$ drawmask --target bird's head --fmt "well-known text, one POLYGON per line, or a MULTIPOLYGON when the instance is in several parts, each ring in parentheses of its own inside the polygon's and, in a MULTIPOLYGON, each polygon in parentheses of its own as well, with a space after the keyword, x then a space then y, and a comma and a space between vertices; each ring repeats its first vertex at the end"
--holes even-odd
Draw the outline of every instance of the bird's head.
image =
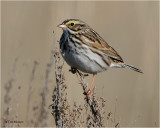
POLYGON ((76 19, 69 19, 64 21, 59 25, 58 26, 58 27, 64 29, 62 30, 67 30, 72 33, 75 33, 80 32, 86 28, 87 26, 83 21, 76 19))

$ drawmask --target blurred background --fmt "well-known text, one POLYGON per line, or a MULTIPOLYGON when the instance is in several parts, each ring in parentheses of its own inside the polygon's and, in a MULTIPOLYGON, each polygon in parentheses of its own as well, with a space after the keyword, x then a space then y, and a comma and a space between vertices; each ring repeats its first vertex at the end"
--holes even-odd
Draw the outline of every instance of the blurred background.
MULTIPOLYGON (((2 113, 2 118, 6 119, 5 114, 7 103, 10 105, 8 119, 13 120, 24 121, 19 126, 31 126, 31 121, 27 122, 27 118, 30 120, 34 117, 31 108, 36 109, 34 105, 39 103, 41 100, 40 94, 43 88, 48 63, 50 63, 52 49, 59 48, 58 41, 62 33, 61 29, 57 28, 57 25, 70 18, 75 18, 83 20, 93 28, 97 32, 121 55, 125 62, 134 66, 142 70, 145 74, 141 74, 128 69, 111 69, 97 75, 94 85, 98 96, 102 96, 106 101, 105 113, 113 112, 115 120, 120 122, 120 126, 134 126, 145 127, 150 126, 152 127, 159 126, 159 88, 158 84, 159 78, 159 59, 158 54, 159 30, 159 9, 158 2, 112 2, 108 1, 98 2, 99 1, 89 2, 80 1, 64 2, 53 1, 47 2, 3 2, 1 4, 1 18, 2 35, 1 33, 2 42, 1 46, 2 52, 2 72, 1 101, 2 105, 1 109, 2 113), (5 88, 8 82, 10 85, 11 89, 5 88), (28 111, 28 97, 30 97, 29 106, 30 109, 28 111), (35 61, 38 63, 34 72, 35 61), (31 86, 31 93, 29 90, 30 85, 31 86)), ((71 107, 75 101, 79 104, 83 104, 83 98, 82 89, 76 76, 68 71, 70 68, 65 62, 64 67, 66 79, 68 95, 67 94, 71 107)), ((52 103, 52 91, 56 84, 54 72, 54 62, 48 79, 48 92, 46 96, 46 108, 52 103)), ((50 110, 48 108, 47 120, 47 126, 56 126, 50 110)), ((91 75, 85 79, 90 84, 92 76, 91 75)))

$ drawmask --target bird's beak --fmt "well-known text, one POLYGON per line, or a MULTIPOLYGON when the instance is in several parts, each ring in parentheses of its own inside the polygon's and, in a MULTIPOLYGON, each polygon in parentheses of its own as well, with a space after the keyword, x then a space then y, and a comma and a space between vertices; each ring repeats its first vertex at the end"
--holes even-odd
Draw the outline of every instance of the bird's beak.
POLYGON ((66 25, 61 24, 56 27, 62 28, 66 28, 66 25))

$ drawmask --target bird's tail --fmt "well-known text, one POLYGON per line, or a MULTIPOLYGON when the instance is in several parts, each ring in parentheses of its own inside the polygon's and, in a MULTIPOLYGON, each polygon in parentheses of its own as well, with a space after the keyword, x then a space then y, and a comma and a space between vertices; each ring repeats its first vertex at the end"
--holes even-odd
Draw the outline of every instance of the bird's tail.
POLYGON ((143 73, 141 70, 130 65, 126 64, 124 64, 124 67, 126 67, 131 69, 140 73, 143 73))

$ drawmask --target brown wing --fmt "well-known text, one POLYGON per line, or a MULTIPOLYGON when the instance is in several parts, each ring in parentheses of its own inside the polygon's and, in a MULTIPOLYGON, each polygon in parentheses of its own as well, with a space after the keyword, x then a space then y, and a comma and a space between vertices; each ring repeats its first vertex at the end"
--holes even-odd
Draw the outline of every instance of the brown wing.
POLYGON ((80 34, 80 37, 79 37, 82 42, 87 45, 94 48, 99 50, 103 52, 104 54, 108 56, 114 61, 123 62, 123 60, 119 54, 110 46, 108 44, 100 35, 93 30, 92 31, 89 27, 89 29, 86 29, 85 32, 80 34))

